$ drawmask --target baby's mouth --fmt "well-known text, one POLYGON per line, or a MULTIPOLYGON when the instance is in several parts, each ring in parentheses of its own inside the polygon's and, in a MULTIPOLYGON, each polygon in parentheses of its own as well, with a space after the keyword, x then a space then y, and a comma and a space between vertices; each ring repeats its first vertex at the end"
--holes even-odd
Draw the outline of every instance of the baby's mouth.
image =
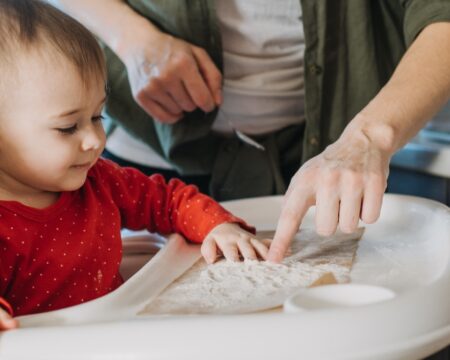
POLYGON ((91 162, 89 162, 87 163, 80 164, 74 165, 73 164, 72 168, 81 169, 87 169, 91 166, 91 162))

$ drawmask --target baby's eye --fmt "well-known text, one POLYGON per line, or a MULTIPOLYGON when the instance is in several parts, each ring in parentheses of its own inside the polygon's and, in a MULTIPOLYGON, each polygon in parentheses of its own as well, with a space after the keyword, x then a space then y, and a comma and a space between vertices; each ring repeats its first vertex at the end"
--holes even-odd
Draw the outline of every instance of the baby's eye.
POLYGON ((92 117, 92 121, 95 122, 96 122, 100 121, 104 119, 104 116, 103 115, 100 115, 92 117))
POLYGON ((64 128, 56 128, 58 129, 55 129, 61 133, 66 134, 74 134, 77 130, 77 124, 74 125, 70 127, 64 128))

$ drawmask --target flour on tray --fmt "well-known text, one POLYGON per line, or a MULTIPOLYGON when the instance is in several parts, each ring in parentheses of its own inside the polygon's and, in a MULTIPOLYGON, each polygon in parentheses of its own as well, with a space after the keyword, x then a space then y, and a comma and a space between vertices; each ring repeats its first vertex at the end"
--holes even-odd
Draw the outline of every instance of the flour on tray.
POLYGON ((199 260, 195 265, 163 291, 160 295, 147 305, 140 314, 208 314, 244 313, 268 309, 281 305, 286 297, 299 288, 308 287, 325 275, 331 273, 338 283, 350 282, 350 272, 358 245, 364 229, 360 229, 354 234, 337 234, 330 237, 320 237, 312 230, 306 229, 299 232, 292 243, 289 256, 285 258, 282 264, 274 264, 263 261, 255 261, 233 262, 222 260, 212 265, 207 265, 203 259, 199 260))

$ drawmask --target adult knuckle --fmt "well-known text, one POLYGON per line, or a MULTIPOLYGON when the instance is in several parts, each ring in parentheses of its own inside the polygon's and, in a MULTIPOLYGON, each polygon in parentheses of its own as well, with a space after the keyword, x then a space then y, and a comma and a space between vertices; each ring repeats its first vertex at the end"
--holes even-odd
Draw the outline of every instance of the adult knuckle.
POLYGON ((359 193, 364 187, 364 179, 362 175, 361 174, 356 172, 352 172, 352 173, 347 174, 341 178, 341 185, 351 190, 351 193, 359 193))
POLYGON ((339 171, 335 169, 329 169, 322 174, 324 175, 320 177, 320 181, 323 187, 330 188, 335 188, 339 185, 341 176, 340 175, 339 171))
POLYGON ((315 178, 315 177, 307 175, 303 177, 303 174, 299 174, 294 178, 292 179, 290 185, 289 183, 289 188, 291 189, 293 196, 297 196, 298 197, 302 196, 304 198, 309 194, 313 192, 313 190, 315 187, 317 182, 315 178))
POLYGON ((151 96, 155 94, 159 91, 160 87, 160 82, 158 78, 152 78, 148 83, 145 89, 145 92, 146 94, 151 96))
POLYGON ((191 55, 190 55, 185 52, 181 52, 172 58, 171 62, 171 66, 176 70, 186 70, 187 66, 188 68, 192 61, 192 59, 191 55))
POLYGON ((304 178, 295 178, 297 179, 292 179, 291 183, 289 184, 289 188, 291 188, 293 192, 294 196, 300 196, 297 194, 303 194, 310 189, 312 182, 311 182, 304 178))
POLYGON ((173 78, 173 73, 166 69, 163 71, 154 78, 155 82, 160 85, 167 84, 171 82, 173 78))
POLYGON ((363 176, 363 175, 360 171, 353 169, 344 169, 342 172, 342 178, 350 182, 358 182, 362 180, 363 176))

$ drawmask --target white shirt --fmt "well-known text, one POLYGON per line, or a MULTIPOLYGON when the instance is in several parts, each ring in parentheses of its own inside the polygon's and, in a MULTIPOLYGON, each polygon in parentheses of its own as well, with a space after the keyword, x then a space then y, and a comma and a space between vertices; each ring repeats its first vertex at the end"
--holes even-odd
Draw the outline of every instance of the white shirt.
POLYGON ((223 103, 212 129, 219 132, 231 132, 229 120, 235 128, 249 135, 269 133, 303 121, 304 110, 303 105, 304 94, 303 71, 304 41, 300 0, 216 0, 217 13, 222 36, 224 65, 224 74, 223 103))

